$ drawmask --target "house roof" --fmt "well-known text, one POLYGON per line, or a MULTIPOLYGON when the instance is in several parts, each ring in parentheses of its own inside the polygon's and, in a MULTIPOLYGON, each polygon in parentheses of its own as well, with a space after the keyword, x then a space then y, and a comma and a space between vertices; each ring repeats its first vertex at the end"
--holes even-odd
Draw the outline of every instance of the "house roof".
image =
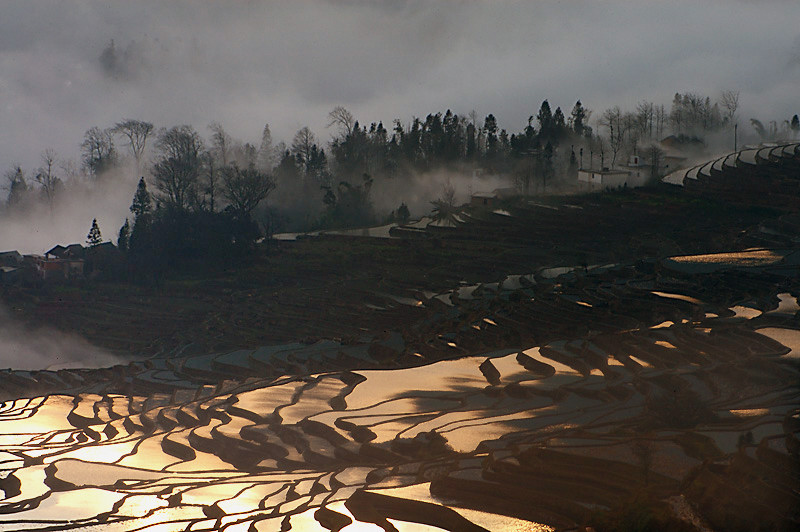
POLYGON ((515 196, 518 194, 517 190, 513 187, 508 187, 504 188, 497 188, 490 192, 483 192, 481 191, 473 193, 471 196, 475 198, 490 198, 503 199, 515 196))
POLYGON ((493 190, 493 194, 499 198, 504 199, 502 198, 507 198, 515 196, 518 194, 516 188, 512 187, 506 187, 502 188, 498 188, 493 190))
POLYGON ((17 250, 10 251, 0 252, 0 261, 10 262, 11 259, 14 263, 18 263, 22 261, 22 256, 17 250))
POLYGON ((679 135, 669 135, 660 141, 661 145, 669 147, 676 147, 680 148, 685 147, 700 146, 700 147, 704 146, 703 140, 695 136, 690 136, 681 134, 679 135))
POLYGON ((64 248, 66 247, 60 245, 56 245, 45 253, 47 255, 59 255, 65 252, 67 248, 64 248))

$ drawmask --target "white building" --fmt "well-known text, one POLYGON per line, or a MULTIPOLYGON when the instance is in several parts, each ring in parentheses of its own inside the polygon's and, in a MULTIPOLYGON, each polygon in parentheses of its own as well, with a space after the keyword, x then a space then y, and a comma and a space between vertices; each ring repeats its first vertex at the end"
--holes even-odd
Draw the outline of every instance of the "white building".
POLYGON ((579 185, 584 186, 592 190, 598 189, 627 187, 636 186, 640 186, 644 183, 633 184, 634 181, 638 182, 638 178, 631 178, 631 172, 625 170, 604 168, 602 170, 598 169, 578 169, 578 181, 579 185))
POLYGON ((631 155, 627 163, 618 168, 610 169, 605 167, 601 170, 593 169, 582 169, 578 170, 578 181, 580 185, 588 186, 591 189, 597 189, 631 187, 637 187, 644 186, 651 178, 653 174, 652 164, 646 158, 639 155, 631 155))

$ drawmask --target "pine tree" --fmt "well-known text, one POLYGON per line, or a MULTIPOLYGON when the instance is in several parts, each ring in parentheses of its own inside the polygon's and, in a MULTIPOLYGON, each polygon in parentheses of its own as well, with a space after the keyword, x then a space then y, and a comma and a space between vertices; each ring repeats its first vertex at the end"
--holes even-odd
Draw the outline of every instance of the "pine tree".
POLYGON ((137 188, 130 210, 134 215, 136 221, 143 215, 149 214, 152 209, 152 202, 151 197, 148 191, 143 177, 141 177, 139 182, 137 188))
POLYGON ((117 245, 120 251, 125 252, 129 249, 130 231, 130 226, 129 221, 126 217, 126 220, 124 224, 120 229, 118 236, 118 240, 117 245))
POLYGON ((582 105, 580 100, 578 100, 572 110, 570 119, 571 121, 572 128, 576 135, 580 136, 584 134, 585 125, 587 114, 585 110, 582 105))
POLYGON ((539 123, 540 137, 547 139, 551 138, 553 134, 553 115, 548 100, 544 100, 536 117, 539 123))
POLYGON ((551 134, 556 142, 558 142, 562 136, 566 134, 566 130, 565 117, 560 107, 557 108, 553 115, 553 119, 552 126, 553 130, 551 134))
POLYGON ((94 218, 92 224, 91 228, 87 236, 86 242, 92 247, 99 245, 103 241, 100 230, 98 226, 96 218, 94 218))
POLYGON ((7 206, 13 207, 20 205, 28 194, 29 188, 23 171, 20 166, 16 166, 5 174, 8 181, 8 187, 9 193, 7 199, 7 206))
POLYGON ((403 224, 407 224, 410 218, 410 212, 406 204, 403 202, 397 210, 397 221, 403 224))
POLYGON ((484 124, 484 130, 486 133, 486 160, 492 160, 498 155, 498 128, 496 119, 492 113, 486 116, 484 124))

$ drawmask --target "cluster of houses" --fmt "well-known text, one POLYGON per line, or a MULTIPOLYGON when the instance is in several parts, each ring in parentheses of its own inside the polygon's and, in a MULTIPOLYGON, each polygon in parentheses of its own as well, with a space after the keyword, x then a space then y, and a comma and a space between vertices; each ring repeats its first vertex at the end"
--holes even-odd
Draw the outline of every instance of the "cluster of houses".
POLYGON ((66 246, 57 245, 43 255, 33 254, 20 254, 17 250, 0 252, 0 284, 10 284, 23 281, 66 281, 76 279, 81 279, 90 274, 96 274, 118 262, 120 258, 118 249, 110 242, 105 242, 94 246, 85 247, 80 244, 73 244, 66 246))
POLYGON ((696 154, 704 149, 704 145, 699 139, 670 135, 658 143, 659 156, 655 164, 651 158, 635 153, 630 156, 627 163, 614 168, 605 167, 595 168, 591 165, 587 168, 579 168, 577 178, 579 187, 587 190, 610 189, 643 186, 654 178, 660 178, 679 168, 686 166, 688 155, 696 154))
MULTIPOLYGON (((655 178, 660 178, 679 168, 686 167, 688 160, 698 155, 705 147, 701 140, 691 137, 670 135, 658 143, 658 160, 653 162, 652 157, 635 153, 630 156, 626 164, 618 165, 612 168, 603 166, 595 167, 592 160, 588 167, 582 167, 577 170, 577 186, 579 190, 592 191, 612 189, 642 187, 655 178)), ((499 188, 489 192, 476 192, 471 194, 470 204, 475 207, 494 208, 510 197, 520 195, 516 188, 499 188)), ((480 184, 479 175, 475 172, 472 181, 473 187, 480 184)))

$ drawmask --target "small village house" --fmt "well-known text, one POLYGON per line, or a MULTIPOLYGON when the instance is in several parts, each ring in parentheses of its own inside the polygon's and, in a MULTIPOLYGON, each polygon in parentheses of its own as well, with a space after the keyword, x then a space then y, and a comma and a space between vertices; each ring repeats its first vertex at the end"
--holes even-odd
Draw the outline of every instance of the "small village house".
POLYGON ((506 188, 497 188, 490 192, 477 192, 472 194, 470 200, 470 205, 476 207, 494 208, 499 203, 519 195, 518 191, 512 187, 508 187, 506 188))

